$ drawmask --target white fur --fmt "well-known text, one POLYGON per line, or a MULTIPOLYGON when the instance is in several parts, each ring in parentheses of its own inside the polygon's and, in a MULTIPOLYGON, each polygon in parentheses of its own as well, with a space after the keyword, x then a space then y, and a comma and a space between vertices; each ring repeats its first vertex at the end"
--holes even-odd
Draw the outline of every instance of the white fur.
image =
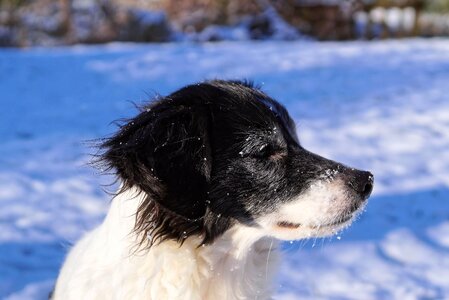
POLYGON ((332 235, 350 225, 350 224, 358 212, 350 213, 352 204, 351 197, 348 193, 345 183, 340 179, 329 178, 327 177, 312 183, 309 188, 295 198, 282 205, 274 212, 256 220, 260 227, 269 235, 282 240, 295 240, 314 237, 319 237, 332 235), (283 221, 300 225, 296 228, 288 228, 279 226, 279 221, 283 221), (340 224, 333 224, 349 216, 350 218, 340 224))
POLYGON ((182 246, 173 241, 166 241, 145 251, 135 251, 138 238, 133 232, 135 216, 141 197, 135 197, 132 190, 121 194, 114 199, 110 210, 102 225, 85 235, 70 252, 64 264, 57 282, 53 298, 57 300, 122 299, 185 299, 270 299, 271 289, 270 283, 277 260, 277 242, 270 238, 264 237, 260 230, 239 225, 228 230, 211 245, 198 247, 199 237, 188 238, 182 246))
POLYGON ((139 239, 134 232, 135 214, 142 199, 135 190, 127 191, 119 195, 114 199, 108 215, 100 226, 84 236, 80 242, 71 250, 62 269, 55 288, 54 299, 58 300, 85 299, 181 299, 188 300, 205 299, 270 299, 271 291, 271 281, 278 256, 277 249, 277 239, 290 240, 330 235, 349 225, 356 213, 351 213, 352 200, 343 181, 332 174, 316 181, 305 191, 292 200, 280 205, 276 211, 254 220, 259 226, 251 227, 236 225, 228 230, 210 245, 198 247, 201 237, 189 237, 181 247, 176 241, 165 241, 146 250, 137 250, 139 239), (279 225, 282 221, 297 225, 296 227, 279 225))

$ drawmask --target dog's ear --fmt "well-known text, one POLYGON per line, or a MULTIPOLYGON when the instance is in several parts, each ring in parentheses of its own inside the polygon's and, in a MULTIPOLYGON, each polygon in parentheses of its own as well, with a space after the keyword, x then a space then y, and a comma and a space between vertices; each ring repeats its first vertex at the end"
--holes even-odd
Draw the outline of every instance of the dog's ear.
POLYGON ((146 195, 138 210, 135 230, 141 233, 152 236, 153 240, 175 239, 182 241, 188 236, 200 232, 202 228, 202 219, 206 213, 207 193, 210 180, 212 161, 209 137, 209 113, 207 107, 199 105, 188 105, 169 99, 162 99, 142 109, 139 115, 122 126, 117 134, 104 142, 101 147, 105 150, 101 158, 108 166, 116 170, 117 174, 122 181, 124 190, 135 186, 146 195))

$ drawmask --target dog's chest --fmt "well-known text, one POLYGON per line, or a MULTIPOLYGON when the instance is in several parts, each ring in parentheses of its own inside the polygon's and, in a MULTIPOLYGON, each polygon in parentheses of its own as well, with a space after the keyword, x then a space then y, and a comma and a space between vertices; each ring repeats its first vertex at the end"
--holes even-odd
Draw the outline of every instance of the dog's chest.
POLYGON ((261 241, 254 244, 242 254, 235 249, 229 248, 226 241, 221 240, 215 245, 198 248, 188 242, 181 247, 175 243, 167 242, 151 249, 147 255, 133 257, 132 262, 128 268, 125 281, 129 284, 129 288, 122 287, 122 291, 129 294, 133 291, 140 291, 151 299, 269 299, 271 293, 270 284, 277 255, 273 241, 261 241))
POLYGON ((174 299, 204 300, 215 299, 269 299, 271 294, 271 284, 277 260, 276 242, 256 234, 250 227, 234 227, 230 229, 208 246, 198 247, 201 238, 188 238, 182 246, 173 241, 165 241, 146 250, 136 251, 135 245, 138 240, 135 236, 129 234, 134 225, 133 211, 135 211, 135 201, 115 201, 105 221, 100 227, 86 235, 72 250, 67 258, 57 282, 54 299, 117 299, 144 300, 174 299))

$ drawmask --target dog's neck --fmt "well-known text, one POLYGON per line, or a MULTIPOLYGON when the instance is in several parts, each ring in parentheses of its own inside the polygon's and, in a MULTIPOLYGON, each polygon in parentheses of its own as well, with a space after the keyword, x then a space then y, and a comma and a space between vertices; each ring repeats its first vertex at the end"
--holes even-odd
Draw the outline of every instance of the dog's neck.
MULTIPOLYGON (((211 244, 198 247, 201 241, 199 236, 190 237, 180 246, 176 241, 165 241, 146 250, 137 252, 134 258, 127 261, 139 264, 139 269, 146 269, 142 275, 156 278, 161 275, 166 268, 172 268, 181 273, 179 278, 174 278, 175 282, 166 283, 178 287, 186 293, 192 290, 200 291, 201 295, 191 295, 193 299, 268 299, 271 291, 271 281, 277 259, 277 241, 265 237, 255 228, 239 225, 234 225, 211 244), (191 289, 192 284, 197 288, 191 289), (230 295, 224 294, 233 291, 230 295), (186 280, 182 284, 180 280, 186 280)), ((132 254, 140 238, 132 234, 135 223, 135 213, 139 204, 143 197, 134 190, 129 190, 117 196, 114 200, 104 224, 110 236, 117 236, 117 232, 127 242, 122 249, 121 253, 129 258, 132 254)), ((171 294, 177 291, 151 291, 164 298, 172 298, 171 294)))
POLYGON ((263 237, 256 229, 237 225, 227 231, 212 244, 204 247, 198 252, 198 256, 205 260, 204 266, 209 267, 209 272, 205 273, 209 283, 209 288, 204 299, 268 299, 271 292, 271 283, 274 272, 275 262, 277 262, 277 241, 272 239, 263 237), (233 287, 222 290, 229 291, 233 291, 234 295, 221 296, 223 292, 219 286, 225 282, 233 287))

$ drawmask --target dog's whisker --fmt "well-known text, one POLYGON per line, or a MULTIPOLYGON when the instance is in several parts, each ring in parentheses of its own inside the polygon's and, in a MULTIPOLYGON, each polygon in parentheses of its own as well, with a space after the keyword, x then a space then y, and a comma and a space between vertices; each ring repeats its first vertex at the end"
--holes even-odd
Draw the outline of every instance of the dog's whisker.
POLYGON ((265 280, 268 281, 268 268, 270 256, 272 249, 273 243, 273 239, 271 239, 271 240, 268 252, 266 261, 265 274, 265 280))

